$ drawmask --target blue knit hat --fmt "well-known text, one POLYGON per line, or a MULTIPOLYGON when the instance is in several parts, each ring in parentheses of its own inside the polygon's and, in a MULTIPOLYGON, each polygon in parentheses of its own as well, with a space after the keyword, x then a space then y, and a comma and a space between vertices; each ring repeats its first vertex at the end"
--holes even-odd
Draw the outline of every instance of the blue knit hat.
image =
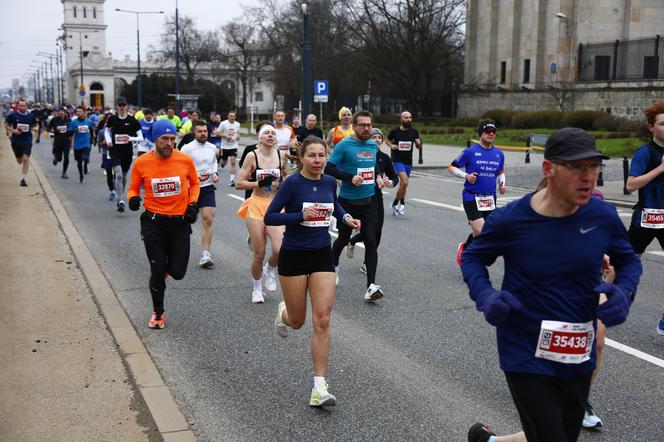
POLYGON ((156 121, 152 127, 152 136, 155 141, 161 136, 167 134, 171 134, 175 135, 177 131, 175 125, 167 119, 163 119, 165 120, 160 120, 156 121))

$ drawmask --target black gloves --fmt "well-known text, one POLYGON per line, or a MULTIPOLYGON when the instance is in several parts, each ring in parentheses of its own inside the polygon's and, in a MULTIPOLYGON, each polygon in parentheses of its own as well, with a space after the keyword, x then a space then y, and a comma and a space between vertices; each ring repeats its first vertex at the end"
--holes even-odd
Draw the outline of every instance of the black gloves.
POLYGON ((135 211, 139 210, 141 201, 141 197, 139 196, 132 196, 128 202, 129 208, 131 211, 135 211))
POLYGON ((184 220, 192 224, 196 222, 199 208, 198 209, 198 204, 194 202, 189 204, 184 215, 184 220))

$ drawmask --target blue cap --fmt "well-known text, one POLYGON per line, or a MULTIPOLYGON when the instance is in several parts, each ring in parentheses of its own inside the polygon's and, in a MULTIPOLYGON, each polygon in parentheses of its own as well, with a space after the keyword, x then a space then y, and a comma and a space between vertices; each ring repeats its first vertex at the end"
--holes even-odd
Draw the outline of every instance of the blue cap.
POLYGON ((161 136, 167 134, 171 134, 175 135, 177 131, 175 125, 165 118, 164 120, 160 120, 156 121, 152 127, 152 137, 155 141, 161 136))

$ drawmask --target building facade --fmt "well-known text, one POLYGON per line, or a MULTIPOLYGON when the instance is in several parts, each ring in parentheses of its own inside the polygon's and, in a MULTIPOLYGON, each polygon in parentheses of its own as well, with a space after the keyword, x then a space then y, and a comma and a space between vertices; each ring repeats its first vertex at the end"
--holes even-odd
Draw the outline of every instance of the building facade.
POLYGON ((604 0, 600 2, 591 0, 468 0, 464 76, 464 89, 458 98, 459 115, 476 116, 489 109, 510 109, 521 111, 554 109, 561 110, 604 110, 622 117, 641 118, 643 109, 652 101, 661 97, 664 90, 664 44, 659 38, 664 20, 664 3, 660 0, 604 0))
MULTIPOLYGON (((65 65, 65 96, 69 103, 83 103, 87 105, 102 107, 112 107, 123 86, 133 82, 138 74, 136 61, 126 56, 124 60, 116 60, 106 49, 106 26, 104 18, 104 8, 105 0, 61 0, 64 11, 63 33, 65 65)), ((232 63, 210 65, 209 63, 198 66, 197 76, 218 82, 236 98, 235 103, 238 108, 241 102, 242 88, 237 70, 232 68, 232 63)), ((265 66, 263 70, 255 73, 253 77, 259 80, 248 82, 248 106, 253 106, 257 113, 267 113, 272 110, 274 103, 273 83, 269 80, 269 66, 265 66)), ((148 75, 155 73, 175 75, 175 65, 164 64, 141 58, 141 75, 148 75)), ((164 97, 164 106, 168 105, 168 97, 164 97)), ((133 28, 126 31, 133 34, 133 28)))

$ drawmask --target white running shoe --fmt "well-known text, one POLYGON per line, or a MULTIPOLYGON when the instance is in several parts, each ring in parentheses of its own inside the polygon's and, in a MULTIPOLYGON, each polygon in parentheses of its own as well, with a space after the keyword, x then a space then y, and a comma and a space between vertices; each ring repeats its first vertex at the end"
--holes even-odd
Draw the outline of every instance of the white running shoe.
POLYGON ((264 284, 266 289, 271 292, 275 291, 277 288, 277 280, 275 272, 269 270, 269 266, 267 263, 263 268, 263 274, 264 284))
POLYGON ((214 263, 209 252, 205 251, 201 253, 201 257, 199 261, 199 266, 203 268, 210 268, 214 266, 214 263))
POLYGON ((265 302, 262 290, 256 290, 252 291, 252 303, 256 304, 265 302))
POLYGON ((384 296, 380 286, 376 285, 377 284, 372 283, 367 289, 364 296, 364 300, 370 302, 376 301, 384 296))
POLYGON ((399 206, 398 204, 396 205, 392 205, 392 215, 396 217, 397 216, 400 214, 398 206, 399 206))
POLYGON ((398 214, 401 216, 405 216, 405 204, 400 204, 398 207, 398 214))
POLYGON ((347 243, 349 244, 346 247, 346 256, 350 259, 352 259, 354 256, 354 251, 355 245, 351 243, 347 243))
POLYGON ((327 406, 332 406, 336 405, 336 397, 328 392, 328 386, 326 381, 322 381, 317 388, 313 388, 311 392, 310 401, 310 406, 314 407, 327 406))
POLYGON ((603 425, 602 420, 597 416, 594 413, 591 405, 589 403, 586 405, 586 409, 582 423, 583 427, 587 429, 600 429, 603 425))
POLYGON ((274 323, 277 334, 282 337, 287 337, 289 333, 288 330, 288 326, 283 322, 282 315, 283 311, 286 309, 285 302, 281 301, 278 305, 276 317, 274 323))

